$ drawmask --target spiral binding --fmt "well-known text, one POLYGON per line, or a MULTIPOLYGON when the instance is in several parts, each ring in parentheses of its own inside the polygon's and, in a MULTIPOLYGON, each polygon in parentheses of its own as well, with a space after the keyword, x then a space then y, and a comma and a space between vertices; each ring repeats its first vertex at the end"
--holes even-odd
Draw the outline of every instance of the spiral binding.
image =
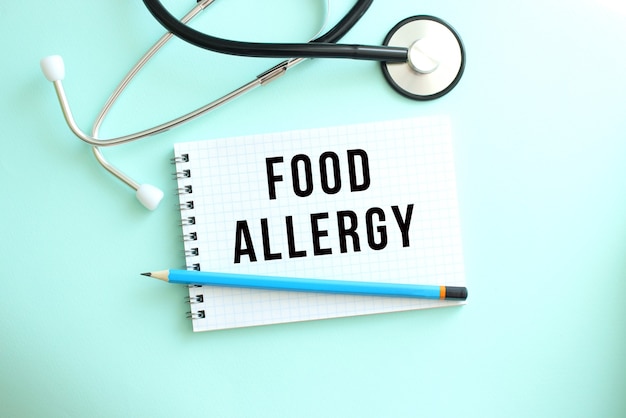
POLYGON ((183 234, 183 241, 197 241, 197 233, 195 232, 191 232, 187 234, 183 234))
POLYGON ((182 219, 180 225, 180 226, 184 226, 195 225, 196 222, 195 217, 191 216, 193 217, 187 217, 186 219, 182 219))
POLYGON ((191 171, 188 169, 186 169, 179 172, 177 172, 174 174, 174 178, 178 180, 179 179, 183 179, 190 178, 191 176, 191 171))
POLYGON ((185 250, 185 256, 188 257, 195 257, 199 255, 199 249, 197 248, 190 248, 189 250, 185 250))
POLYGON ((189 296, 185 297, 185 302, 189 304, 197 304, 202 303, 204 302, 204 298, 202 294, 200 294, 193 297, 189 296))
POLYGON ((194 202, 192 201, 188 201, 179 205, 179 209, 182 211, 183 210, 194 209, 194 202))
POLYGON ((177 195, 182 195, 189 194, 193 193, 191 185, 187 185, 185 186, 177 189, 177 195))
MULTIPOLYGON (((173 177, 179 182, 179 186, 176 190, 176 193, 180 198, 181 203, 177 206, 181 213, 181 218, 180 227, 193 227, 196 223, 196 218, 192 215, 186 216, 183 212, 194 209, 193 192, 192 185, 180 185, 181 180, 191 179, 191 169, 179 169, 179 171, 174 172, 173 177)), ((199 248, 192 243, 198 240, 198 236, 197 231, 189 230, 191 228, 186 228, 181 238, 185 244, 185 249, 184 254, 187 261, 191 258, 199 256, 199 248)), ((203 304, 204 300, 202 293, 195 296, 187 296, 184 301, 190 305, 203 304)), ((188 154, 182 154, 171 159, 171 164, 184 164, 190 161, 188 154)), ((187 312, 186 316, 193 320, 205 318, 205 310, 199 310, 195 312, 187 312)), ((200 271, 200 263, 189 263, 185 266, 189 270, 200 271)), ((189 288, 202 287, 194 285, 190 285, 189 288)))
POLYGON ((186 317, 189 319, 201 319, 205 318, 205 312, 204 310, 200 310, 196 312, 187 312, 187 313, 186 317))
POLYGON ((189 162, 189 155, 187 154, 182 154, 179 156, 175 157, 170 160, 172 164, 183 163, 189 162))

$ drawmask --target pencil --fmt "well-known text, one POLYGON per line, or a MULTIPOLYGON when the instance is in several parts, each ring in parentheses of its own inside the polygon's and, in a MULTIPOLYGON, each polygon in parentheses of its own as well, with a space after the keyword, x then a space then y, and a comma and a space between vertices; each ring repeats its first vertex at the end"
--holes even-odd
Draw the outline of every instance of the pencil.
POLYGON ((162 280, 171 283, 194 285, 221 286, 285 291, 291 291, 357 295, 435 299, 458 300, 466 300, 468 293, 466 287, 410 284, 368 282, 314 279, 222 273, 188 270, 164 270, 152 272, 142 273, 142 275, 162 280))

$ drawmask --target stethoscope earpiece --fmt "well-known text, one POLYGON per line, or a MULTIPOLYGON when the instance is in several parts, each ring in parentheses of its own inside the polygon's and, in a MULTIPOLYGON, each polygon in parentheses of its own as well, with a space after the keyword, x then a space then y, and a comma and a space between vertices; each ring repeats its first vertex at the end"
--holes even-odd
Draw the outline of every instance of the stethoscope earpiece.
POLYGON ((51 82, 60 81, 64 79, 65 75, 65 68, 63 58, 59 55, 51 55, 44 58, 40 60, 40 66, 47 80, 51 82))
POLYGON ((461 40, 452 27, 440 19, 431 16, 421 15, 405 19, 397 24, 388 34, 382 44, 389 46, 402 47, 408 48, 408 61, 403 63, 382 62, 381 66, 386 79, 395 90, 405 96, 417 100, 430 100, 438 98, 452 90, 461 78, 465 64, 465 53, 461 40))
POLYGON ((149 184, 142 184, 137 188, 136 193, 136 197, 143 206, 150 210, 155 210, 158 206, 162 199, 164 195, 162 191, 156 187, 149 184))

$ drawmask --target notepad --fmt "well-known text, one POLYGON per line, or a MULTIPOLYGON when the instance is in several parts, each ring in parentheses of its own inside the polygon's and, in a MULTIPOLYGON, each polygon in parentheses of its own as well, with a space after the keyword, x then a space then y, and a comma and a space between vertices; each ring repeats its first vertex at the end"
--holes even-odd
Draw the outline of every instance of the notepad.
MULTIPOLYGON (((174 147, 182 229, 188 269, 260 275, 382 282, 465 286, 465 280, 451 128, 449 117, 436 116, 178 143, 174 147)), ((190 316, 194 331, 203 331, 450 306, 465 302, 386 297, 342 295, 214 287, 189 287, 190 316)))

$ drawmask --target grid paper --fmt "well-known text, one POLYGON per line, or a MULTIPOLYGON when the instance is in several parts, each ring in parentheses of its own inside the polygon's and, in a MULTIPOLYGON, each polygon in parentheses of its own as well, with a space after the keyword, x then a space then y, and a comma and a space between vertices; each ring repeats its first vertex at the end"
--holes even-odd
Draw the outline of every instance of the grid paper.
MULTIPOLYGON (((193 201, 193 208, 181 210, 181 220, 196 219, 193 225, 183 225, 183 235, 196 234, 197 240, 185 242, 187 266, 199 265, 202 270, 261 275, 384 282, 465 286, 450 120, 441 116, 190 142, 175 144, 175 156, 188 155, 188 162, 177 161, 177 172, 189 170, 190 178, 178 178, 178 187, 192 186, 192 194, 180 194, 181 206, 193 201), (364 150, 367 156, 368 171, 360 154, 352 158, 357 186, 365 183, 365 171, 369 172, 369 187, 359 191, 351 191, 348 150, 364 150), (275 182, 275 199, 271 199, 266 158, 282 157, 284 161, 271 164, 275 176, 283 176, 275 182), (350 227, 356 215, 356 237, 343 234, 347 252, 340 250, 339 218, 344 219, 345 229, 350 227), (294 190, 307 191, 306 172, 302 154, 310 158, 312 193, 306 197, 298 196, 294 190), (400 224, 403 220, 408 224, 408 246, 404 246, 400 224), (293 250, 304 256, 290 256, 288 222, 293 226, 291 236, 293 250), (235 263, 236 238, 241 238, 239 263, 235 263), (328 173, 325 183, 332 193, 326 193, 322 187, 322 171, 328 173), (314 255, 316 241, 319 248, 330 254, 314 255), (368 229, 367 215, 370 208, 375 208, 368 229), (408 205, 414 205, 409 224, 407 220, 408 205), (251 247, 246 244, 244 229, 249 232, 251 247), (314 239, 313 224, 322 232, 314 239), (265 252, 272 254, 280 259, 266 259, 265 252), (336 161, 339 173, 338 180, 333 174, 336 161), (320 169, 320 156, 326 152, 326 157, 320 169), (264 246, 264 225, 269 243, 264 246), (393 206, 402 218, 397 222, 393 206), (237 232, 237 221, 244 226, 237 232), (293 158, 298 162, 292 171, 293 158), (252 262, 251 249, 257 258, 252 262), (294 183, 295 171, 299 180, 294 183)), ((213 287, 189 287, 190 300, 203 301, 191 304, 193 331, 202 331, 456 305, 465 302, 291 292, 213 287)))

